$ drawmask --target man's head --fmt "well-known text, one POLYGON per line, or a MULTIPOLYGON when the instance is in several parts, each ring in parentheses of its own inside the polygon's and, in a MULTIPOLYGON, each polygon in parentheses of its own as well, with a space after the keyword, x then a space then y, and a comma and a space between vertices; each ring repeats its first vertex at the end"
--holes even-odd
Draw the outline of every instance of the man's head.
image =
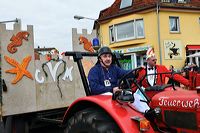
POLYGON ((150 67, 154 67, 156 64, 157 59, 154 52, 153 48, 149 48, 146 53, 147 66, 148 64, 150 67))
POLYGON ((98 52, 98 59, 101 65, 104 67, 108 68, 112 63, 112 52, 110 48, 105 46, 103 47, 101 47, 98 52))

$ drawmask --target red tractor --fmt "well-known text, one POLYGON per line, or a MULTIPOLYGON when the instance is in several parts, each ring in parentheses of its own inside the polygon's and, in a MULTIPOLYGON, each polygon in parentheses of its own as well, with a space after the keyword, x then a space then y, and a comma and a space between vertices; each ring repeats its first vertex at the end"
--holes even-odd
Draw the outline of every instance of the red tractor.
MULTIPOLYGON (((78 99, 74 102, 69 107, 66 112, 63 119, 63 125, 65 128, 65 133, 83 133, 87 132, 92 133, 96 132, 101 133, 105 132, 112 133, 124 132, 125 133, 132 133, 145 132, 150 133, 154 132, 173 133, 196 133, 200 132, 200 94, 198 90, 200 74, 190 72, 190 79, 191 85, 192 90, 185 90, 172 84, 168 85, 156 86, 146 88, 144 92, 136 78, 131 79, 131 80, 127 78, 129 74, 133 72, 137 73, 141 68, 137 68, 126 74, 120 81, 119 86, 123 91, 119 93, 111 95, 97 95, 91 96, 90 91, 84 70, 82 65, 81 60, 84 56, 94 56, 97 54, 78 52, 66 52, 65 55, 74 57, 74 61, 77 62, 84 87, 87 96, 82 98, 78 99), (147 103, 151 109, 143 113, 137 111, 132 104, 134 101, 134 94, 131 90, 130 82, 132 82, 138 89, 146 100, 142 101, 147 103)), ((119 65, 118 59, 120 59, 120 55, 115 53, 114 57, 117 64, 119 65)), ((173 72, 172 75, 173 78, 173 72)))

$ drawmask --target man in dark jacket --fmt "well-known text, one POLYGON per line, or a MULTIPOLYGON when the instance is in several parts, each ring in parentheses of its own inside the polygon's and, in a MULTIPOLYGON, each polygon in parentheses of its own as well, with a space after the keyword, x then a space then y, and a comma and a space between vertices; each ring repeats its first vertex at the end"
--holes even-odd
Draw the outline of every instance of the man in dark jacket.
POLYGON ((95 66, 90 69, 88 77, 89 82, 89 86, 91 90, 92 95, 102 94, 108 92, 115 93, 116 91, 120 91, 120 89, 118 87, 118 80, 125 74, 129 72, 129 70, 125 70, 119 67, 114 64, 112 64, 112 56, 113 56, 110 48, 108 47, 101 47, 98 53, 98 61, 95 66))

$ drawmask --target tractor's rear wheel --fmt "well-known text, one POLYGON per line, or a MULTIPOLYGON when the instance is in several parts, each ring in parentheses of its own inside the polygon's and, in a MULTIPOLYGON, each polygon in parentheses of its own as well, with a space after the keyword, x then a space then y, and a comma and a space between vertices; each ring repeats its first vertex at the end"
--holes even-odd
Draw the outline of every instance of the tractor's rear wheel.
POLYGON ((118 126, 114 121, 106 112, 101 109, 92 108, 88 108, 76 113, 75 114, 75 115, 70 118, 67 122, 67 126, 65 130, 65 133, 121 133, 121 131, 118 126))

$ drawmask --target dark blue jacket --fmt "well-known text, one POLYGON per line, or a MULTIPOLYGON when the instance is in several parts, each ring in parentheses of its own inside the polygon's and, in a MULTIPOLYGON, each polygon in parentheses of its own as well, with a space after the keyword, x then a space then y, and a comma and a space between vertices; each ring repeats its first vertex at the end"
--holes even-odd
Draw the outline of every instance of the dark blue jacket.
POLYGON ((92 95, 95 95, 104 93, 108 92, 112 92, 113 88, 118 86, 118 81, 122 76, 130 71, 131 70, 125 70, 113 64, 110 66, 108 70, 107 70, 101 66, 102 65, 98 63, 93 67, 90 69, 88 77, 89 82, 89 86, 91 90, 92 95), (109 80, 111 84, 111 86, 106 87, 104 84, 104 80, 109 80))

